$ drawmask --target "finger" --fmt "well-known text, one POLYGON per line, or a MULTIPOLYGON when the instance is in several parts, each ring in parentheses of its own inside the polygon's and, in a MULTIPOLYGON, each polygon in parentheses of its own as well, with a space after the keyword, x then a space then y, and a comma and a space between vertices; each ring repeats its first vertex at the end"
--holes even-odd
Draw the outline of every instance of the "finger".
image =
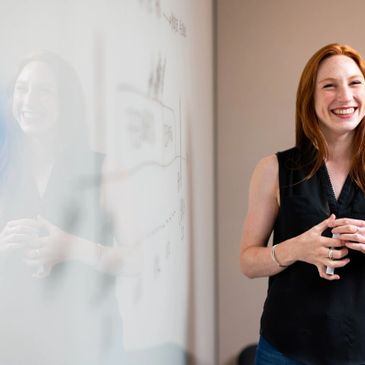
POLYGON ((331 227, 332 227, 335 220, 336 220, 336 216, 332 213, 328 219, 328 226, 331 227))
POLYGON ((362 220, 350 218, 338 218, 340 219, 336 219, 333 223, 333 227, 348 225, 354 225, 359 227, 363 227, 365 226, 365 222, 362 220))
POLYGON ((326 266, 336 269, 337 268, 343 267, 347 265, 350 261, 350 259, 348 258, 336 260, 331 259, 327 258, 326 258, 325 262, 324 262, 326 266))
POLYGON ((26 246, 25 245, 24 243, 8 243, 10 244, 5 244, 0 246, 0 252, 6 252, 21 248, 22 247, 26 246))
POLYGON ((23 259, 23 262, 27 265, 31 267, 35 267, 43 264, 43 261, 34 259, 30 259, 27 258, 23 259))
POLYGON ((333 247, 343 247, 344 245, 344 243, 338 238, 322 237, 322 242, 327 249, 333 247))
POLYGON ((51 271, 52 267, 51 265, 47 265, 43 264, 45 265, 40 265, 38 269, 32 276, 33 277, 39 279, 45 278, 45 277, 49 276, 49 275, 51 271))
POLYGON ((4 238, 7 238, 11 236, 12 235, 21 234, 30 239, 34 238, 38 236, 38 229, 31 228, 29 227, 20 226, 17 226, 13 227, 7 227, 1 232, 1 236, 4 238))
POLYGON ((365 253, 365 244, 363 243, 346 242, 345 241, 345 246, 353 250, 359 251, 360 252, 365 253))
POLYGON ((317 267, 320 277, 327 280, 331 281, 335 280, 339 280, 340 278, 341 277, 337 274, 333 274, 331 275, 326 273, 326 267, 321 265, 320 267, 317 267))
POLYGON ((352 224, 348 224, 348 225, 337 226, 337 227, 332 229, 331 232, 334 234, 350 233, 354 233, 358 232, 359 228, 358 226, 352 224))
POLYGON ((365 238, 362 234, 356 233, 352 234, 341 234, 337 237, 341 240, 344 241, 352 241, 356 243, 365 243, 365 238))
POLYGON ((26 264, 31 267, 48 266, 52 267, 55 263, 53 261, 49 260, 36 259, 32 259, 24 258, 23 261, 26 264))
POLYGON ((44 257, 37 257, 33 258, 26 255, 26 256, 23 260, 23 262, 29 266, 33 267, 41 265, 44 265, 50 263, 50 259, 49 261, 48 258, 43 256, 44 257))
POLYGON ((34 239, 34 237, 33 235, 17 234, 8 234, 10 235, 6 235, 3 240, 6 243, 25 243, 30 241, 34 239))
POLYGON ((40 248, 36 248, 34 249, 30 249, 26 251, 25 255, 25 259, 28 260, 33 263, 37 262, 38 263, 44 262, 46 258, 46 254, 45 249, 40 248))
POLYGON ((38 236, 38 229, 32 228, 33 227, 19 226, 14 226, 12 227, 5 227, 1 233, 1 236, 6 238, 16 234, 21 234, 27 237, 30 239, 34 238, 38 236))
POLYGON ((5 231, 8 233, 21 233, 26 234, 35 235, 38 233, 38 229, 34 228, 34 227, 19 225, 15 225, 6 227, 5 231))
POLYGON ((25 219, 20 219, 9 221, 7 224, 9 227, 22 226, 32 227, 36 229, 39 227, 39 223, 35 219, 23 218, 25 219))
POLYGON ((318 224, 314 227, 319 231, 322 232, 328 228, 328 227, 332 227, 332 225, 335 219, 335 215, 333 214, 331 214, 330 217, 329 217, 318 224))
POLYGON ((339 260, 346 257, 348 255, 349 251, 347 248, 343 248, 341 249, 337 249, 333 251, 333 257, 335 260, 339 260))
POLYGON ((347 256, 349 251, 347 248, 343 248, 339 249, 326 248, 326 252, 325 257, 329 258, 329 253, 331 249, 332 249, 331 254, 332 259, 335 260, 339 260, 347 256))

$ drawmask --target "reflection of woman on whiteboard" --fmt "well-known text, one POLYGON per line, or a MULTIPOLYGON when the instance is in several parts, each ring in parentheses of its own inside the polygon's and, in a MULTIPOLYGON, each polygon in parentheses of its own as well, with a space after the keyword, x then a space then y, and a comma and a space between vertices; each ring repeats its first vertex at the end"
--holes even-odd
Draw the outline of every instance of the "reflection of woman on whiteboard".
POLYGON ((257 353, 257 365, 292 364, 333 365, 365 364, 365 207, 365 64, 358 52, 346 45, 332 44, 324 47, 315 53, 304 68, 297 92, 296 127, 296 147, 265 158, 257 165, 251 181, 247 216, 244 224, 240 258, 242 272, 250 277, 269 276, 269 287, 261 321, 260 340, 257 353), (272 247, 265 247, 273 229, 274 235, 272 247))
MULTIPOLYGON (((14 119, 12 127, 10 161, 4 187, 14 186, 11 177, 24 185, 23 193, 33 189, 32 193, 39 196, 38 202, 34 201, 34 211, 30 212, 30 207, 21 200, 20 190, 16 192, 17 199, 12 200, 12 210, 20 210, 16 203, 28 210, 24 216, 31 219, 8 222, 2 233, 2 247, 20 245, 23 241, 30 242, 26 233, 33 234, 43 230, 47 231, 47 236, 33 241, 27 252, 27 264, 41 267, 34 275, 38 276, 47 275, 52 267, 60 261, 77 260, 106 270, 109 266, 104 263, 103 247, 90 241, 82 240, 70 235, 73 227, 96 231, 103 221, 94 221, 94 227, 85 227, 81 226, 86 215, 92 216, 96 209, 77 211, 86 204, 91 204, 90 209, 98 204, 98 195, 88 201, 92 196, 82 196, 81 192, 87 194, 86 188, 82 192, 80 179, 95 176, 99 171, 102 156, 90 152, 87 145, 86 127, 83 122, 81 89, 73 70, 57 56, 48 52, 42 52, 26 58, 15 83, 12 107, 14 119), (41 213, 50 212, 52 205, 60 213, 69 233, 59 229, 44 218, 41 213), (67 201, 62 200, 64 191, 76 193, 67 201), (29 181, 19 181, 18 176, 28 174, 29 181), (62 183, 57 174, 65 175, 62 183), (51 194, 46 190, 58 188, 51 194), (79 204, 81 198, 85 198, 83 204, 79 204), (69 211, 60 211, 61 207, 69 211), (46 207, 48 201, 51 207, 46 207)), ((100 218, 94 215, 93 219, 100 218)))
POLYGON ((0 346, 0 362, 6 364, 108 364, 104 357, 115 347, 121 346, 119 339, 119 325, 113 291, 113 275, 118 273, 128 255, 119 249, 104 245, 111 241, 108 220, 99 205, 99 184, 95 182, 95 176, 100 176, 101 156, 88 149, 86 127, 83 123, 83 101, 80 83, 73 69, 60 57, 46 50, 32 54, 25 59, 16 78, 12 95, 12 117, 8 117, 6 140, 3 145, 1 162, 0 199, 1 203, 0 214, 1 231, 0 236, 0 289, 3 297, 0 303, 0 316, 7 316, 1 322, 4 333, 0 346), (16 348, 21 343, 21 350, 16 348))

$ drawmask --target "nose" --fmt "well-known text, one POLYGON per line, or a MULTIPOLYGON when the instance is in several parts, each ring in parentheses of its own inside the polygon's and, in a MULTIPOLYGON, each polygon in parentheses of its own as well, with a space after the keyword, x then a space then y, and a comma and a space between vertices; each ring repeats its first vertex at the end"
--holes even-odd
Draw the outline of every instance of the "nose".
POLYGON ((338 87, 337 92, 337 100, 341 102, 347 102, 352 100, 353 98, 353 96, 351 88, 347 85, 342 85, 338 87))

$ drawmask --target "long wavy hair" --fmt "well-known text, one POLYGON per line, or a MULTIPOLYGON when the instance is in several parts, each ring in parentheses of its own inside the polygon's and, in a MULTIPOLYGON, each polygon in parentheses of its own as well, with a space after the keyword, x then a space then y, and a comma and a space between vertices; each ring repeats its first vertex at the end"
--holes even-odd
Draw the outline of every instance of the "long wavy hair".
POLYGON ((41 62, 47 64, 55 76, 57 84, 60 109, 57 125, 55 126, 57 138, 55 148, 56 154, 55 158, 62 163, 69 166, 78 163, 76 156, 82 156, 82 152, 88 150, 89 146, 88 141, 88 129, 85 120, 85 112, 83 91, 81 83, 76 72, 73 68, 67 61, 57 54, 47 50, 38 50, 29 54, 20 61, 19 66, 8 88, 7 95, 7 102, 4 108, 0 108, 0 192, 13 182, 21 179, 27 168, 27 163, 26 136, 13 116, 12 105, 15 82, 22 71, 30 62, 41 62), (2 114, 1 109, 5 109, 2 114))
MULTIPOLYGON (((14 89, 15 81, 22 71, 29 63, 36 62, 44 63, 49 66, 55 77, 57 82, 60 107, 60 113, 58 122, 56 127, 58 130, 58 141, 66 147, 70 147, 77 143, 81 143, 87 139, 85 120, 85 115, 84 98, 81 83, 75 70, 68 62, 59 55, 53 52, 46 50, 39 50, 31 53, 22 59, 19 65, 17 74, 11 86, 11 91, 10 100, 12 100, 14 89)), ((18 123, 13 123, 16 127, 18 123)))
MULTIPOLYGON (((315 101, 314 99, 317 75, 319 67, 324 60, 335 55, 342 55, 353 59, 365 78, 365 62, 359 52, 347 45, 336 43, 332 43, 318 50, 308 61, 302 73, 298 87, 296 102, 296 146, 307 153, 311 158, 311 168, 307 178, 312 177, 318 170, 328 156, 328 149, 326 141, 322 132, 319 126, 319 120, 315 110, 315 101)), ((352 152, 352 159, 350 171, 350 175, 358 187, 365 193, 365 128, 364 117, 356 128, 354 136, 352 152)))

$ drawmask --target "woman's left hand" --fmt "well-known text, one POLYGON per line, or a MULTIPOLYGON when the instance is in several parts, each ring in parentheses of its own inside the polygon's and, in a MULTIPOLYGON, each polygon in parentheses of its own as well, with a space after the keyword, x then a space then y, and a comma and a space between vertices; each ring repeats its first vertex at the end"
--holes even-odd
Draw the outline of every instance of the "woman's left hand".
POLYGON ((332 233, 337 235, 336 239, 337 238, 344 241, 346 247, 355 250, 365 253, 365 221, 363 220, 348 218, 341 218, 334 220, 333 225, 332 233))
POLYGON ((35 239, 30 243, 29 248, 25 253, 26 258, 25 259, 26 264, 35 267, 37 271, 32 275, 38 278, 45 277, 49 275, 54 265, 72 258, 72 246, 73 236, 67 233, 43 218, 37 216, 37 220, 41 228, 45 232, 44 236, 41 236, 35 239))

